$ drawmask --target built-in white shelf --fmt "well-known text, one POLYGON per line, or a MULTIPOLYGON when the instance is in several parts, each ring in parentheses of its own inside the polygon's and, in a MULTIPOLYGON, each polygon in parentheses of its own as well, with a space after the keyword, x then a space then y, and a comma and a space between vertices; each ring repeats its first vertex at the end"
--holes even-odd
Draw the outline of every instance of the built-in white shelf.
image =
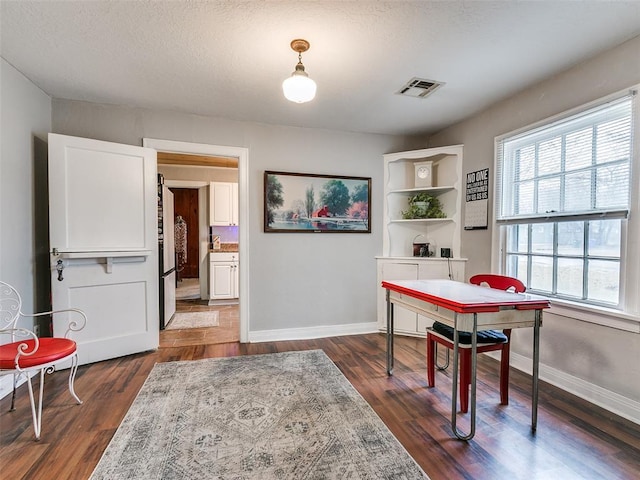
POLYGON ((389 220, 389 223, 405 223, 409 224, 416 223, 441 223, 454 222, 453 218, 426 218, 422 219, 393 219, 389 220))
POLYGON ((433 196, 437 196, 450 191, 455 190, 455 186, 439 186, 437 187, 408 188, 392 190, 389 191, 388 194, 403 194, 408 195, 415 194, 424 192, 428 193, 433 196))
POLYGON ((434 248, 433 252, 438 258, 441 248, 450 248, 454 256, 460 256, 460 241, 462 226, 461 216, 463 179, 462 173, 463 145, 455 145, 387 154, 383 156, 384 166, 383 252, 383 256, 396 256, 403 257, 412 255, 412 240, 419 235, 434 248), (402 214, 410 208, 409 201, 412 196, 419 193, 425 193, 437 198, 446 217, 442 218, 404 219, 402 214), (428 161, 433 163, 433 186, 420 186, 415 176, 415 165, 428 161))
MULTIPOLYGON (((465 269, 466 259, 462 258, 460 249, 462 225, 461 216, 463 178, 462 173, 463 145, 451 146, 384 154, 383 254, 377 258, 377 282, 379 286, 383 280, 412 280, 450 278, 461 281, 465 281, 465 269), (409 209, 409 198, 419 193, 426 193, 438 199, 445 218, 431 218, 403 219, 403 213, 409 209), (416 165, 432 161, 432 186, 427 187, 416 178, 416 165), (428 243, 431 257, 413 257, 414 243, 418 238, 420 242, 428 243), (441 258, 443 248, 448 250, 453 258, 441 258)), ((427 327, 432 324, 432 319, 397 305, 394 309, 395 333, 423 337, 427 327)), ((378 324, 381 331, 386 331, 386 290, 378 287, 377 296, 378 324)))

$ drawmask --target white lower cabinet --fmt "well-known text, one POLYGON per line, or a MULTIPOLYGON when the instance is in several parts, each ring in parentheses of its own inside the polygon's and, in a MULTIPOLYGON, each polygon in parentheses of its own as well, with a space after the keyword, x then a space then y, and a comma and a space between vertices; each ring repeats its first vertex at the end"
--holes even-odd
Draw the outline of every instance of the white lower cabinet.
POLYGON ((231 253, 210 253, 209 286, 210 300, 234 299, 239 297, 238 266, 239 262, 239 256, 237 252, 231 253))
MULTIPOLYGON (((466 259, 457 258, 448 260, 443 258, 397 257, 398 258, 377 257, 377 279, 378 291, 377 298, 378 326, 380 330, 386 332, 387 311, 386 292, 381 286, 382 280, 408 280, 431 279, 445 279, 450 278, 449 271, 453 280, 464 281, 464 275, 466 259)), ((427 327, 434 323, 431 319, 399 306, 394 306, 394 333, 412 336, 425 336, 427 327)))

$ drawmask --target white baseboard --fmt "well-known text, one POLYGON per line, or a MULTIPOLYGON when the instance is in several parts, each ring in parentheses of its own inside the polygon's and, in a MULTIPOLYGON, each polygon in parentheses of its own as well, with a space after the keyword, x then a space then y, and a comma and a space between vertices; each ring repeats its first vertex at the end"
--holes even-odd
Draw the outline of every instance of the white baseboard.
POLYGON ((249 333, 249 342, 254 343, 274 341, 281 341, 311 339, 328 337, 374 333, 378 333, 378 326, 376 322, 366 323, 338 325, 273 330, 253 331, 249 333))
MULTIPOLYGON (((640 425, 640 402, 634 400, 588 382, 584 380, 548 366, 540 363, 539 377, 540 379, 605 409, 613 413, 629 420, 640 425)), ((511 366, 531 375, 532 373, 532 361, 530 358, 511 352, 510 362, 511 366)))
POLYGON ((217 300, 209 299, 208 302, 208 306, 214 306, 235 305, 239 305, 239 300, 240 299, 237 298, 233 299, 229 299, 217 300))

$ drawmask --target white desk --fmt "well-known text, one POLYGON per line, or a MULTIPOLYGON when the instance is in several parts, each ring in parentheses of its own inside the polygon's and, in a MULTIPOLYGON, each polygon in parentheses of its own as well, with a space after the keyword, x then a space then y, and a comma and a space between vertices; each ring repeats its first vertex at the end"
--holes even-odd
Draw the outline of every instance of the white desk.
POLYGON ((462 440, 469 440, 475 435, 476 410, 477 331, 481 330, 534 327, 533 350, 532 428, 535 433, 537 422, 539 351, 539 330, 542 323, 542 310, 551 306, 546 297, 523 293, 513 293, 450 280, 403 280, 399 281, 383 281, 381 286, 387 290, 387 375, 393 375, 393 334, 394 328, 393 309, 394 303, 410 310, 448 325, 454 328, 454 342, 453 362, 454 378, 452 382, 452 412, 451 423, 454 434, 462 440), (471 394, 470 399, 471 410, 470 431, 467 435, 459 431, 456 424, 457 416, 457 384, 459 355, 458 340, 459 331, 472 332, 471 394))

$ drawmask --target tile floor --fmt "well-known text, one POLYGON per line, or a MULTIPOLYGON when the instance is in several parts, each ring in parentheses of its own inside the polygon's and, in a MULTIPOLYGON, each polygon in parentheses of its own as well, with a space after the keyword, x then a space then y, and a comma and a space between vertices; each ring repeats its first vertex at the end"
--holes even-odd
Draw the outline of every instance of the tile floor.
POLYGON ((195 328, 176 330, 164 330, 160 332, 160 348, 195 345, 207 345, 234 342, 239 342, 239 305, 230 305, 208 306, 208 300, 200 300, 198 279, 185 279, 180 282, 176 292, 177 303, 176 312, 205 311, 218 310, 220 326, 205 328, 195 328))

